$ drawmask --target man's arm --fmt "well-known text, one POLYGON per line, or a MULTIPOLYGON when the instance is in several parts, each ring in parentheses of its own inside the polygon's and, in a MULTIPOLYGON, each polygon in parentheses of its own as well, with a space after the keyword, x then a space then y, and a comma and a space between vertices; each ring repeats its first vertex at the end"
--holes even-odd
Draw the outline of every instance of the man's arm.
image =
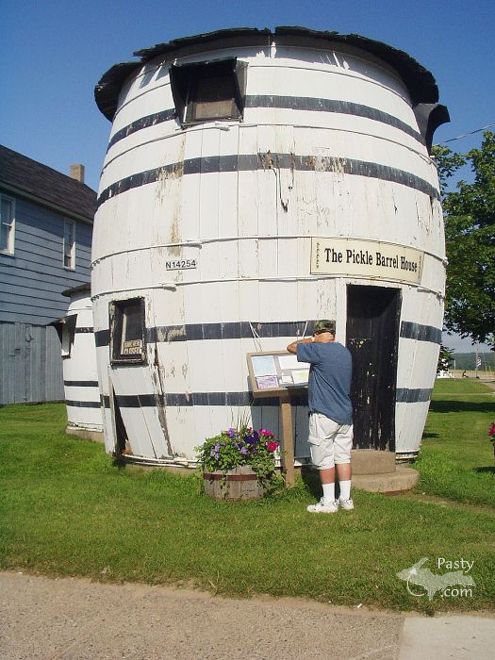
POLYGON ((310 338, 305 338, 301 340, 290 343, 287 347, 287 351, 291 353, 296 354, 297 352, 297 345, 299 344, 303 344, 312 343, 313 341, 313 337, 308 337, 310 338))

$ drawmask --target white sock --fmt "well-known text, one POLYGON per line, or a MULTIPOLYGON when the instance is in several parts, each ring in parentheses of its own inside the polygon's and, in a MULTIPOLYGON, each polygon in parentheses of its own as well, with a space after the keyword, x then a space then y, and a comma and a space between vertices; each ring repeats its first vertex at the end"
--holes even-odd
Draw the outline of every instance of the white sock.
POLYGON ((351 480, 346 480, 348 481, 341 481, 339 482, 340 492, 340 496, 339 496, 341 500, 346 500, 350 499, 351 484, 351 480))
POLYGON ((323 492, 323 499, 328 502, 334 502, 335 500, 335 483, 330 483, 326 484, 322 484, 323 492))

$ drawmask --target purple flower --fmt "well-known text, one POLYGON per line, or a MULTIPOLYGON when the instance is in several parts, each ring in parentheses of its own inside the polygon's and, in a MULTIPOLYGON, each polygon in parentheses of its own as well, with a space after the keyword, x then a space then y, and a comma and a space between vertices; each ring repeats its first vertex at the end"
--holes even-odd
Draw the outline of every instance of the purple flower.
POLYGON ((236 429, 235 429, 232 427, 230 427, 227 432, 227 434, 230 438, 234 438, 236 434, 236 429))
POLYGON ((217 443, 211 448, 210 452, 210 456, 216 458, 214 459, 218 459, 221 445, 220 443, 217 443))
POLYGON ((244 455, 247 455, 249 453, 247 448, 243 446, 243 447, 240 448, 240 453, 244 455))
POLYGON ((257 443, 258 439, 254 435, 249 435, 245 438, 245 442, 250 445, 253 445, 257 443))

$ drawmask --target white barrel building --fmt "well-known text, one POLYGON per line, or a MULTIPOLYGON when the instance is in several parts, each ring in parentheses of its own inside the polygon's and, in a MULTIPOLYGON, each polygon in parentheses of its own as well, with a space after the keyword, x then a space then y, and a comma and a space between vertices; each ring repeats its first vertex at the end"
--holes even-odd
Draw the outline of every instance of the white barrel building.
MULTIPOLYGON (((278 399, 252 399, 248 385, 247 352, 281 350, 295 338, 311 332, 315 319, 335 319, 337 340, 348 345, 354 356, 353 393, 356 449, 394 452, 399 459, 414 457, 418 450, 434 381, 442 326, 445 268, 443 225, 436 168, 429 155, 434 129, 449 118, 445 107, 438 105, 438 90, 432 75, 406 53, 363 37, 295 28, 237 29, 184 38, 136 52, 139 61, 115 65, 102 78, 94 90, 98 107, 113 124, 101 178, 93 239, 92 293, 99 379, 104 393, 106 450, 161 464, 194 464, 196 444, 241 420, 279 430, 278 399)), ((307 457, 307 401, 302 395, 293 399, 297 458, 307 457)))
POLYGON ((97 373, 95 340, 93 324, 93 315, 89 283, 62 292, 70 299, 67 314, 58 324, 61 341, 63 367, 64 391, 68 422, 66 431, 84 438, 103 441, 103 420, 97 373))

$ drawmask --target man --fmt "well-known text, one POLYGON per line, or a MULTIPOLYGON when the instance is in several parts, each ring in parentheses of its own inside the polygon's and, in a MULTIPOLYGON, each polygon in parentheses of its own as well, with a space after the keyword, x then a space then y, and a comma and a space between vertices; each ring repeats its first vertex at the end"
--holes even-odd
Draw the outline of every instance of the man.
POLYGON ((298 361, 311 363, 308 387, 308 402, 310 414, 309 425, 309 439, 312 463, 318 468, 323 491, 323 496, 318 503, 307 507, 308 511, 318 513, 335 513, 340 508, 350 511, 355 507, 350 496, 351 484, 351 453, 353 433, 350 393, 352 369, 352 360, 350 352, 341 344, 335 341, 335 329, 333 323, 327 320, 316 321, 313 337, 293 342, 286 348, 289 352, 297 354, 298 361), (335 473, 339 479, 340 493, 339 500, 335 498, 335 473))

